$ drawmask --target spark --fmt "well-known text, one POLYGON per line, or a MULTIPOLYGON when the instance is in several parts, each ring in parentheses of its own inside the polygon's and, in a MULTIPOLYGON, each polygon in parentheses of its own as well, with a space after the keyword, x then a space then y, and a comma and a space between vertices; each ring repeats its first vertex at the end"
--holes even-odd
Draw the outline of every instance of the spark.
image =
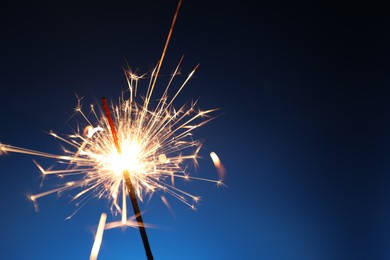
POLYGON ((106 213, 102 213, 101 216, 96 234, 95 236, 95 240, 91 251, 90 260, 96 260, 98 255, 103 236, 105 224, 106 223, 107 215, 106 213))
MULTIPOLYGON (((214 164, 221 179, 224 179, 226 172, 225 168, 218 156, 215 152, 211 152, 210 155, 211 158, 214 164)), ((217 184, 220 185, 222 184, 222 181, 218 181, 217 184)))
MULTIPOLYGON (((176 187, 175 179, 191 180, 199 180, 221 184, 224 171, 223 166, 215 153, 210 155, 221 177, 216 180, 191 176, 187 169, 191 162, 196 165, 202 143, 192 137, 195 130, 214 118, 210 115, 218 109, 196 110, 196 102, 185 104, 178 108, 173 107, 173 102, 196 70, 196 68, 188 74, 176 93, 170 99, 168 89, 178 74, 174 73, 171 77, 170 82, 161 97, 152 101, 152 88, 156 79, 157 75, 152 73, 147 91, 147 98, 138 98, 135 89, 138 85, 138 81, 146 76, 136 77, 133 72, 125 73, 128 84, 128 89, 131 96, 127 97, 123 93, 117 104, 111 103, 110 108, 117 133, 116 137, 119 151, 116 146, 116 142, 110 131, 110 126, 107 118, 99 105, 93 105, 90 114, 83 112, 81 100, 79 97, 75 111, 81 115, 82 121, 78 123, 77 131, 68 135, 62 135, 52 132, 48 133, 62 143, 63 154, 48 153, 0 143, 0 153, 13 152, 55 159, 57 168, 50 167, 46 169, 34 159, 34 162, 43 176, 55 175, 66 181, 54 189, 35 194, 30 197, 35 204, 40 197, 55 193, 59 195, 66 191, 78 190, 72 199, 78 205, 83 205, 92 198, 105 198, 111 201, 112 214, 121 213, 124 226, 127 218, 126 199, 127 190, 124 182, 123 171, 128 171, 138 199, 143 202, 145 196, 150 195, 160 190, 178 199, 190 207, 194 209, 198 197, 184 191, 176 187)), ((168 203, 163 199, 168 208, 168 203)))
POLYGON ((176 217, 176 216, 171 206, 165 196, 161 195, 161 197, 160 197, 162 201, 166 206, 174 217, 176 217))

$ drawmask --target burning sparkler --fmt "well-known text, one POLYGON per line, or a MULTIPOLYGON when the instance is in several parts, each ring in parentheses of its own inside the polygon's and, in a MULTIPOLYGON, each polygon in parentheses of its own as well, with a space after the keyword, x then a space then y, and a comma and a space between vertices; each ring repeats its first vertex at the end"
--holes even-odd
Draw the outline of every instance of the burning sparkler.
MULTIPOLYGON (((191 177, 184 166, 190 159, 197 165, 198 154, 201 148, 202 142, 193 139, 192 132, 214 118, 209 115, 217 109, 204 110, 195 110, 196 102, 189 103, 175 110, 172 104, 180 91, 176 92, 173 98, 169 99, 167 91, 177 73, 173 75, 163 95, 154 109, 149 108, 149 98, 144 99, 144 103, 140 104, 135 101, 135 91, 138 81, 132 73, 126 72, 129 85, 130 97, 126 100, 123 96, 118 105, 112 104, 111 109, 113 123, 116 129, 116 139, 111 133, 109 120, 102 111, 97 111, 95 107, 91 105, 91 112, 92 118, 88 118, 78 103, 76 110, 85 120, 85 125, 79 127, 79 131, 63 137, 53 132, 49 134, 64 143, 63 154, 53 154, 4 144, 0 144, 0 152, 5 153, 9 152, 27 154, 47 158, 55 159, 61 167, 45 169, 35 159, 34 162, 43 175, 56 175, 62 178, 72 177, 71 181, 66 182, 61 187, 31 196, 30 199, 35 202, 39 198, 54 193, 60 193, 77 188, 83 189, 73 197, 74 201, 91 194, 95 197, 101 198, 105 197, 113 200, 113 209, 123 212, 118 203, 120 194, 123 189, 123 171, 129 171, 136 195, 141 202, 146 195, 161 190, 171 195, 191 207, 198 201, 199 197, 190 194, 174 186, 175 179, 179 178, 186 180, 194 179, 208 181, 220 184, 221 179, 215 180, 202 179, 197 177, 191 177), (118 153, 117 144, 121 148, 118 153), (77 176, 80 178, 75 180, 73 176, 77 176)), ((193 74, 195 69, 188 76, 180 88, 181 90, 193 74)), ((219 161, 214 164, 219 167, 219 161)), ((217 156, 213 152, 211 156, 217 156)))
MULTIPOLYGON (((103 98, 103 109, 91 105, 90 116, 84 113, 79 99, 75 110, 84 120, 76 132, 66 136, 62 136, 53 132, 49 134, 64 143, 63 155, 47 153, 9 145, 0 144, 0 153, 13 152, 55 159, 61 167, 46 169, 34 160, 34 162, 43 175, 56 175, 66 180, 60 187, 30 196, 36 207, 38 198, 55 193, 59 194, 74 189, 79 190, 72 199, 82 206, 91 198, 105 198, 111 201, 111 212, 115 215, 121 214, 120 226, 135 226, 140 229, 148 259, 153 259, 147 239, 140 211, 138 207, 137 198, 141 201, 147 196, 151 196, 159 190, 174 197, 194 209, 199 197, 184 191, 175 186, 175 179, 181 179, 188 180, 192 179, 212 182, 222 186, 222 179, 225 171, 217 155, 213 151, 210 155, 221 177, 215 180, 190 176, 186 169, 187 162, 192 161, 197 165, 198 154, 201 148, 201 142, 193 139, 192 132, 212 119, 211 115, 216 109, 204 110, 197 110, 195 101, 176 109, 173 105, 176 98, 195 72, 198 66, 189 74, 172 97, 168 96, 169 90, 178 73, 183 57, 179 62, 162 96, 154 103, 151 99, 181 2, 180 1, 173 20, 160 61, 150 75, 149 85, 146 92, 146 96, 141 99, 137 96, 139 80, 144 76, 137 76, 129 70, 125 71, 128 87, 128 96, 123 93, 117 104, 108 104, 103 98), (128 194, 132 202, 137 222, 127 218, 126 198, 128 194)), ((114 223, 106 224, 106 215, 103 213, 91 254, 91 259, 96 259, 102 239, 104 227, 111 228, 118 225, 114 223)), ((169 207, 165 196, 161 196, 162 201, 169 207)))

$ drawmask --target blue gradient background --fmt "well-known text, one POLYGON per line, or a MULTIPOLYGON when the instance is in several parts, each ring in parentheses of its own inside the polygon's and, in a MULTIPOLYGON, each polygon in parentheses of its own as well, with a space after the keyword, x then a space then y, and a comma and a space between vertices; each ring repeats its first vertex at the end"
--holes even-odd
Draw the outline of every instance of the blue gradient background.
MULTIPOLYGON (((197 138, 205 139, 205 157, 212 150, 218 153, 228 171, 226 183, 230 188, 218 188, 209 183, 195 182, 180 186, 203 197, 196 212, 170 198, 176 217, 155 196, 149 204, 141 204, 146 222, 155 224, 161 228, 147 230, 155 259, 389 259, 390 228, 389 125, 388 73, 389 45, 388 19, 384 18, 384 7, 377 5, 312 4, 308 5, 245 3, 227 3, 223 1, 184 1, 163 68, 159 89, 164 88, 167 77, 184 53, 185 58, 182 72, 186 74, 199 62, 201 66, 176 103, 177 107, 190 99, 200 98, 199 108, 221 108, 222 115, 195 133, 197 138)), ((60 145, 44 132, 51 130, 67 134, 72 121, 68 122, 76 101, 75 94, 85 97, 85 106, 103 96, 114 100, 126 86, 121 67, 125 65, 125 57, 133 69, 139 68, 140 73, 150 71, 160 56, 177 1, 127 1, 127 3, 85 4, 0 4, 1 35, 0 62, 1 110, 0 125, 0 142, 56 153, 60 145)), ((9 154, 0 157, 0 259, 88 259, 100 213, 109 209, 106 201, 91 201, 70 220, 63 220, 75 210, 67 194, 57 199, 55 195, 39 199, 40 212, 36 213, 27 196, 53 187, 57 182, 48 180, 40 190, 40 176, 30 156, 9 154)), ((145 259, 138 230, 133 229, 105 231, 99 259, 145 259)), ((195 175, 213 178, 216 174, 210 159, 204 159, 195 175)), ((50 160, 36 158, 42 165, 50 165, 50 160)))

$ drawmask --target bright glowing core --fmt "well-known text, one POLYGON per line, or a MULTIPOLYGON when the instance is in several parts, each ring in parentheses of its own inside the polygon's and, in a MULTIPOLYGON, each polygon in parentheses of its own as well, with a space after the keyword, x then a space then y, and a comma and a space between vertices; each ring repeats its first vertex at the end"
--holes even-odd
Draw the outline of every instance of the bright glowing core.
POLYGON ((136 172, 140 171, 143 167, 143 163, 141 161, 141 148, 139 144, 135 141, 126 144, 121 147, 122 152, 120 155, 118 152, 114 151, 111 155, 110 165, 114 174, 118 176, 122 176, 124 170, 128 170, 130 172, 136 172))

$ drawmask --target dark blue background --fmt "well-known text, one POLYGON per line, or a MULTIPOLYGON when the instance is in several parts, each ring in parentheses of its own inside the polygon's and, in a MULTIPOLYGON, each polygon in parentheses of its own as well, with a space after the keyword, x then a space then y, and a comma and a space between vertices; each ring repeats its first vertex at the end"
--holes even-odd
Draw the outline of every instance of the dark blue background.
MULTIPOLYGON (((156 196, 149 204, 141 204, 145 221, 161 227, 147 230, 155 259, 386 259, 390 258, 389 191, 389 97, 388 93, 389 25, 383 6, 373 5, 312 4, 308 5, 247 3, 216 1, 184 1, 162 71, 160 91, 180 58, 184 53, 183 74, 189 73, 199 62, 201 66, 176 103, 177 107, 190 99, 200 98, 199 108, 221 108, 221 116, 196 132, 196 137, 206 140, 204 155, 212 150, 217 152, 227 168, 226 188, 218 188, 211 184, 195 182, 181 187, 203 197, 196 212, 170 198, 176 217, 171 214, 156 196)), ((4 143, 56 153, 60 151, 58 143, 44 132, 51 130, 67 134, 72 121, 68 122, 76 101, 75 94, 85 97, 86 106, 103 96, 114 99, 127 87, 122 71, 126 59, 133 69, 139 68, 140 73, 149 72, 159 59, 176 6, 176 1, 128 1, 124 3, 57 4, 0 4, 1 40, 0 57, 0 140, 4 143)), ((40 212, 36 214, 27 196, 53 187, 57 182, 48 182, 40 189, 40 177, 31 156, 10 154, 0 157, 0 231, 0 259, 88 259, 100 213, 109 209, 106 201, 91 201, 68 222, 63 219, 76 209, 66 194, 58 199, 54 194, 39 200, 40 212)), ((99 259, 143 259, 144 253, 138 231, 134 229, 105 231, 99 259)), ((197 175, 204 177, 216 177, 211 160, 202 160, 197 175)), ((36 158, 41 164, 50 165, 50 160, 36 158)))

